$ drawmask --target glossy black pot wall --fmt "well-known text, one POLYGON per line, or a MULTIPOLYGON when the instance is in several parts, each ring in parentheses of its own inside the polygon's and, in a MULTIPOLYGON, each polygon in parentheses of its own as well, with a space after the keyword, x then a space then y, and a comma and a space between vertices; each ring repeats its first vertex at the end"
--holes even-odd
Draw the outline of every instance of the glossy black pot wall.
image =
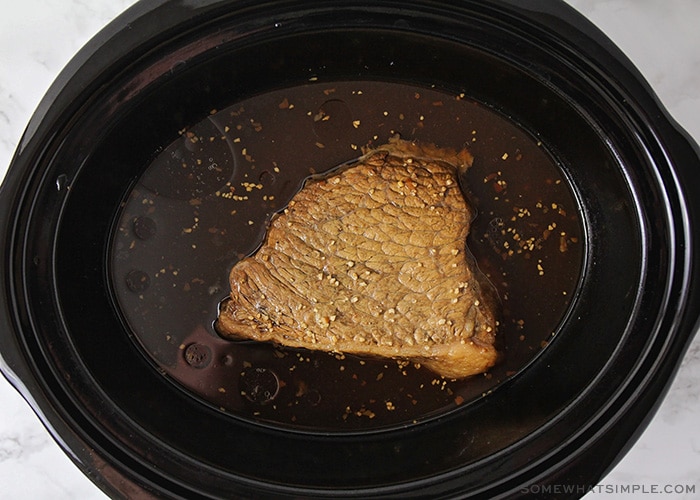
POLYGON ((700 164, 697 147, 669 117, 633 66, 600 32, 565 5, 557 2, 437 1, 291 1, 211 1, 189 2, 142 1, 116 20, 79 53, 55 83, 30 122, 1 190, 0 225, 6 243, 0 251, 3 372, 28 400, 76 464, 107 493, 119 498, 146 495, 189 498, 278 496, 299 497, 518 497, 529 484, 593 485, 620 458, 641 431, 663 395, 698 324, 700 259, 694 251, 700 218, 700 164), (184 128, 201 120, 209 111, 264 92, 309 81, 372 80, 409 83, 468 95, 503 114, 548 145, 578 197, 586 236, 583 275, 570 310, 553 341, 530 365, 486 396, 450 414, 415 425, 364 434, 304 432, 258 424, 221 413, 182 392, 143 355, 121 317, 110 281, 108 251, 120 205, 151 159, 184 128))

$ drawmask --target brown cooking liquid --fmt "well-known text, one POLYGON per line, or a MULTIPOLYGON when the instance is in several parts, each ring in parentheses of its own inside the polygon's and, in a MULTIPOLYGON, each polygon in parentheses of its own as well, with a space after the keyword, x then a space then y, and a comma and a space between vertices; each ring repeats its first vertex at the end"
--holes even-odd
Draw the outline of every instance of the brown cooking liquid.
POLYGON ((211 113, 160 152, 125 200, 112 248, 112 278, 121 311, 142 348, 162 372, 202 400, 229 414, 275 425, 318 430, 364 430, 412 423, 449 411, 482 397, 527 365, 553 337, 576 290, 583 259, 582 229, 576 202, 560 169, 537 139, 500 114, 463 96, 402 84, 360 81, 310 84, 264 94, 211 113), (326 172, 361 155, 361 147, 384 144, 397 132, 403 139, 430 142, 440 147, 470 147, 475 163, 466 175, 467 196, 479 211, 467 242, 479 266, 496 289, 501 301, 499 336, 503 359, 488 373, 461 380, 443 379, 424 367, 397 360, 364 358, 247 342, 232 342, 219 337, 214 328, 219 302, 229 294, 228 275, 232 266, 261 246, 270 216, 283 209, 309 176, 326 172))

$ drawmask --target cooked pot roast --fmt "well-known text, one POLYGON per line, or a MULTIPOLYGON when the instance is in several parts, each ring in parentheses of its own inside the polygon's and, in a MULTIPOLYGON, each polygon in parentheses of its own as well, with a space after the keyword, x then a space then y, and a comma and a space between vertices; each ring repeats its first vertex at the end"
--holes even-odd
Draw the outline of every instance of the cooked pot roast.
POLYGON ((265 242, 255 254, 238 262, 230 272, 231 297, 222 305, 217 327, 223 337, 275 342, 287 346, 342 353, 404 359, 421 364, 447 378, 461 378, 486 371, 497 360, 495 308, 465 245, 474 211, 463 195, 458 182, 458 172, 471 166, 472 156, 467 150, 456 151, 396 139, 365 154, 357 163, 341 168, 322 178, 309 180, 291 201, 286 209, 272 220, 265 242))

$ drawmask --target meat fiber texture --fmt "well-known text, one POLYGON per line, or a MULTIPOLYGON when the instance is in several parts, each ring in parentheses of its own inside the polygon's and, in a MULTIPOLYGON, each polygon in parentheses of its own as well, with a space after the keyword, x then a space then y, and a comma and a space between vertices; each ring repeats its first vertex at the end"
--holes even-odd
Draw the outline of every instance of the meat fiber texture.
POLYGON ((272 220, 264 243, 255 254, 238 262, 230 272, 231 295, 223 305, 217 323, 221 335, 229 338, 268 341, 292 347, 407 360, 418 363, 447 378, 461 378, 487 371, 498 359, 495 347, 496 323, 493 307, 465 244, 474 211, 461 192, 457 173, 471 166, 472 158, 468 150, 454 151, 397 139, 366 153, 352 166, 344 167, 323 178, 309 180, 282 212, 272 220))

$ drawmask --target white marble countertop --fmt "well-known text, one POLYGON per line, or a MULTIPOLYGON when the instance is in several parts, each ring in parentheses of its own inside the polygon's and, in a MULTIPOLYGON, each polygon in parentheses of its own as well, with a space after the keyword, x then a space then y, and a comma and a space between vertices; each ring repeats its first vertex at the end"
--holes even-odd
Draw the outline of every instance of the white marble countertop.
MULTIPOLYGON (((55 77, 76 51, 103 26, 135 1, 131 0, 0 0, 2 4, 0 23, 0 179, 4 174, 20 136, 37 104, 55 77)), ((700 15, 700 0, 568 0, 571 4, 599 26, 634 62, 652 85, 672 114, 695 139, 700 141, 700 31, 696 28, 700 15)), ((586 500, 648 496, 653 487, 689 486, 696 491, 672 493, 671 498, 700 498, 700 336, 696 336, 662 405, 646 430, 628 454, 601 483, 600 489, 585 496, 586 500), (644 489, 630 490, 633 485, 644 489)), ((16 391, 0 376, 0 499, 99 499, 105 497, 66 457, 16 391)))

